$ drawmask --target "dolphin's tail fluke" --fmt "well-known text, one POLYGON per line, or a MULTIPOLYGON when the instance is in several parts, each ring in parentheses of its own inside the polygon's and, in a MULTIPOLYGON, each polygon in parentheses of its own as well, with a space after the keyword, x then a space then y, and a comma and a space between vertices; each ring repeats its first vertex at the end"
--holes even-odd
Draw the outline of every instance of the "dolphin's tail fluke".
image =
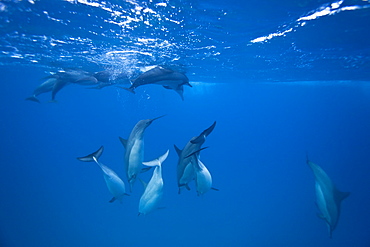
POLYGON ((26 98, 25 100, 33 101, 34 102, 41 103, 37 97, 33 95, 33 96, 26 98))
POLYGON ((97 162, 100 157, 102 154, 104 150, 104 148, 102 145, 98 150, 86 156, 82 157, 78 157, 77 159, 84 162, 97 162))
POLYGON ((168 156, 169 152, 169 150, 167 150, 165 154, 164 154, 158 158, 154 160, 147 162, 143 162, 143 165, 152 167, 155 166, 161 166, 161 164, 165 161, 168 156))
POLYGON ((216 125, 216 120, 212 125, 201 133, 198 137, 190 142, 194 144, 203 142, 208 135, 212 132, 216 125))

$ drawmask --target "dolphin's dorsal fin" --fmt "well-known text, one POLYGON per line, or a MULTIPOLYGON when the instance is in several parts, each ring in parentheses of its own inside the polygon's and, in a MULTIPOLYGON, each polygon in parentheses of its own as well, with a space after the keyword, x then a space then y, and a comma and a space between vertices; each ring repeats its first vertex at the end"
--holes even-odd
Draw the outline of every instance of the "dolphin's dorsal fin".
POLYGON ((177 156, 181 156, 182 151, 183 150, 179 149, 175 144, 174 147, 176 151, 176 153, 179 155, 177 156))
POLYGON ((102 154, 104 150, 104 146, 102 146, 96 151, 95 152, 83 157, 78 157, 77 159, 84 162, 93 162, 94 160, 94 156, 96 160, 98 160, 102 154))
POLYGON ((335 193, 335 200, 339 203, 343 200, 347 198, 350 194, 350 192, 342 192, 336 189, 334 190, 337 190, 333 193, 335 193))
POLYGON ((127 149, 127 140, 121 137, 119 137, 119 138, 125 149, 127 149))

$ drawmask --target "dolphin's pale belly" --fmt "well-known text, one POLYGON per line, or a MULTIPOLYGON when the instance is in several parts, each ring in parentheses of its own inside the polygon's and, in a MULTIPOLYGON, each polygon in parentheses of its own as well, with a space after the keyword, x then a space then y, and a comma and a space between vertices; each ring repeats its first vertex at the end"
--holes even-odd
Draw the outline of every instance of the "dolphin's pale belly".
POLYGON ((132 179, 135 180, 136 176, 140 173, 142 165, 144 153, 144 144, 143 140, 136 140, 133 144, 129 154, 127 158, 127 174, 129 181, 130 179, 130 184, 132 179))
POLYGON ((149 183, 144 193, 140 199, 139 206, 139 213, 144 214, 146 214, 158 208, 158 205, 162 198, 163 194, 163 181, 160 177, 159 179, 153 177, 149 183))
POLYGON ((104 175, 104 178, 106 182, 108 189, 113 196, 117 199, 119 200, 122 199, 126 192, 125 187, 125 186, 122 180, 117 177, 115 177, 104 175))
MULTIPOLYGON (((207 192, 211 189, 212 185, 212 178, 210 173, 207 168, 203 165, 202 169, 196 172, 196 185, 198 194, 201 195, 207 192)), ((200 160, 199 162, 201 162, 200 160)))
POLYGON ((158 205, 162 198, 163 193, 161 192, 154 192, 152 193, 147 193, 142 196, 140 200, 139 207, 139 213, 144 214, 146 214, 158 208, 158 205))
POLYGON ((103 172, 104 178, 109 191, 115 198, 120 200, 125 195, 126 191, 124 182, 122 181, 114 171, 107 167, 102 165, 101 168, 103 172))
POLYGON ((316 200, 317 205, 322 215, 321 215, 327 222, 331 222, 330 214, 328 210, 327 202, 323 191, 321 186, 316 182, 315 184, 316 200))

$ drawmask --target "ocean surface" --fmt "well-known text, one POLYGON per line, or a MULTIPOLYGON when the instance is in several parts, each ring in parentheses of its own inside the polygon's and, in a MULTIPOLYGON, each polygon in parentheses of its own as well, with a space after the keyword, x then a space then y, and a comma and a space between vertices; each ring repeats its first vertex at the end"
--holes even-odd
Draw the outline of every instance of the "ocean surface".
MULTIPOLYGON (((0 126, 1 171, 0 176, 0 247, 114 246, 127 247, 162 246, 263 247, 270 246, 293 247, 370 247, 370 0, 350 0, 338 1, 316 0, 283 1, 157 0, 140 1, 130 0, 101 1, 93 0, 0 0, 0 126), (169 150, 169 157, 162 163, 164 194, 158 208, 149 214, 138 216, 138 204, 145 187, 137 180, 131 193, 124 169, 124 149, 118 137, 128 138, 138 120, 157 118, 145 131, 144 160, 153 160, 169 150), (200 158, 212 175, 214 189, 198 197, 194 182, 179 194, 176 176, 178 156, 173 145, 183 149, 190 139, 209 127, 216 120, 216 126, 204 143, 200 158), (68 69, 90 72, 108 71, 113 75, 124 73, 129 80, 99 89, 73 83, 61 89, 52 103, 50 91, 37 96, 41 103, 26 100, 40 84, 57 73, 68 69), (339 222, 330 239, 325 221, 317 217, 319 210, 315 203, 315 177, 306 162, 307 156, 327 173, 340 191, 352 193, 342 202, 339 222), (137 88, 135 94, 120 88, 157 64, 187 75, 192 86, 184 86, 184 100, 173 90, 166 89, 159 85, 144 85, 137 88), (96 151, 102 144, 105 149, 99 161, 114 170, 126 185, 127 193, 123 200, 110 203, 111 196, 98 165, 75 159, 96 151)), ((139 175, 147 183, 153 174, 152 170, 139 175)))

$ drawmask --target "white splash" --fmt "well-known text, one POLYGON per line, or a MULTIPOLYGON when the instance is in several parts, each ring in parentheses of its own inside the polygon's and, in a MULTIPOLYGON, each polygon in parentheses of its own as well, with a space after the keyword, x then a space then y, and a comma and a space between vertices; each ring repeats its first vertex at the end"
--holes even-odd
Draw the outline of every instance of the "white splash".
POLYGON ((272 33, 267 36, 260 37, 252 40, 249 42, 254 43, 263 42, 267 40, 269 40, 275 37, 282 36, 286 35, 285 34, 293 31, 293 28, 290 28, 290 29, 280 32, 272 33))
POLYGON ((276 37, 283 36, 287 35, 286 34, 291 32, 300 27, 304 26, 308 20, 309 21, 314 20, 325 16, 334 15, 344 11, 350 11, 362 9, 370 8, 370 5, 358 6, 357 5, 353 6, 347 6, 341 7, 344 1, 340 0, 332 3, 330 5, 326 5, 319 8, 312 13, 308 15, 298 18, 294 23, 294 28, 290 28, 286 30, 280 31, 264 36, 256 38, 250 41, 251 43, 255 43, 264 42, 276 37))

